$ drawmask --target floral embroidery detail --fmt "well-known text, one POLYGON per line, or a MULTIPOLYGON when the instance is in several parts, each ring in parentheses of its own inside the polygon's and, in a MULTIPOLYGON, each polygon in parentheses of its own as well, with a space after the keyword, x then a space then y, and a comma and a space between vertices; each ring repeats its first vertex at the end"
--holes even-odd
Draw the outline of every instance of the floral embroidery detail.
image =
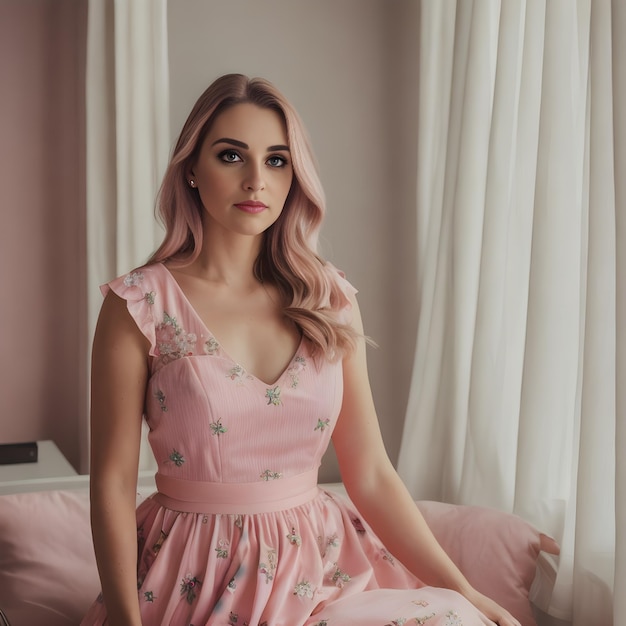
POLYGON ((243 517, 241 514, 237 514, 235 515, 234 516, 234 524, 240 529, 244 528, 243 527, 243 517))
POLYGON ((228 592, 233 593, 236 589, 237 585, 236 584, 234 576, 229 582, 227 586, 227 591, 230 591, 228 592))
POLYGON ((293 364, 289 367, 287 371, 290 377, 291 381, 291 388, 297 388, 299 381, 299 376, 300 374, 306 366, 306 359, 299 355, 295 357, 293 364))
POLYGON ((324 537, 320 536, 317 537, 318 547, 322 558, 326 557, 329 548, 335 548, 339 546, 340 542, 336 534, 331 535, 333 536, 328 536, 324 537))
POLYGON ((269 583, 274 577, 274 573, 276 569, 276 549, 269 549, 267 553, 267 563, 260 562, 259 567, 259 571, 261 574, 265 574, 266 583, 269 583))
POLYGON ((294 588, 293 595, 300 597, 306 597, 312 600, 313 596, 313 590, 310 583, 304 580, 296 584, 294 588))
POLYGON ((182 466, 184 464, 185 460, 181 453, 174 449, 173 449, 172 453, 169 455, 169 459, 178 467, 182 466))
POLYGON ((430 603, 424 600, 420 600, 418 601, 412 601, 412 603, 418 606, 425 607, 427 607, 429 604, 430 603))
POLYGON ((271 388, 267 388, 265 397, 268 398, 268 405, 272 405, 277 406, 281 405, 282 403, 280 396, 281 391, 279 386, 277 386, 272 389, 271 388))
POLYGON ((231 611, 229 615, 229 624, 237 624, 238 620, 238 614, 235 613, 231 611))
POLYGON ((156 398, 160 405, 161 411, 166 412, 168 411, 168 407, 165 403, 166 399, 165 395, 162 390, 158 389, 154 394, 156 398))
POLYGON ((225 540, 219 539, 217 547, 214 549, 217 553, 217 558, 228 558, 228 554, 229 554, 228 550, 229 542, 225 540))
POLYGON ((156 293, 153 291, 149 292, 145 292, 144 298, 146 301, 148 305, 154 305, 155 301, 156 293))
POLYGON ((301 539, 300 535, 297 534, 295 528, 293 527, 292 526, 291 533, 287 535, 287 537, 289 541, 292 545, 300 546, 302 542, 301 539))
POLYGON ((164 362, 169 362, 173 360, 192 355, 195 344, 197 340, 197 336, 193 333, 187 333, 178 323, 175 317, 170 316, 167 312, 164 312, 163 322, 156 327, 156 340, 158 353, 163 358, 164 362))
POLYGON ((210 424, 210 427, 213 435, 217 435, 218 436, 227 432, 227 428, 223 426, 221 422, 221 418, 217 420, 217 421, 210 424))
POLYGON ((330 420, 328 419, 324 420, 318 419, 318 421, 317 425, 314 430, 319 430, 323 432, 330 424, 330 420))
POLYGON ((318 622, 314 625, 312 626, 328 626, 328 620, 325 620, 325 619, 318 622))
POLYGON ((227 372, 227 377, 234 381, 240 379, 244 378, 246 373, 244 368, 240 364, 236 364, 227 372))
POLYGON ((383 560, 385 560, 389 561, 391 565, 395 565, 395 560, 394 558, 389 551, 382 547, 381 551, 383 556, 383 560))
POLYGON ((140 271, 133 271, 124 278, 124 284, 126 287, 137 286, 143 281, 144 277, 143 273, 140 271))
POLYGON ((213 355, 219 348, 219 344, 214 337, 210 337, 204 344, 204 351, 206 354, 213 355))
POLYGON ((446 614, 446 619, 445 626, 462 626, 462 621, 458 614, 452 610, 446 614))
POLYGON ((359 534, 363 534, 366 532, 364 527, 360 519, 355 517, 354 516, 351 520, 354 527, 359 534))
POLYGON ((209 520, 209 517, 206 515, 204 515, 202 519, 202 524, 207 524, 209 520))
POLYGON ((160 550, 162 546, 162 545, 167 538, 168 536, 165 532, 161 530, 160 535, 158 539, 155 543, 152 548, 153 551, 156 555, 160 550))
MULTIPOLYGON (((419 625, 422 625, 432 618, 435 617, 435 613, 431 613, 430 615, 415 618, 410 621, 414 622, 419 625)), ((404 626, 407 622, 407 618, 402 617, 393 620, 384 626, 404 626)))
POLYGON ((145 592, 144 593, 144 598, 146 602, 153 603, 155 598, 153 591, 147 591, 145 592))
POLYGON ((339 567, 335 563, 335 570, 331 578, 332 582, 338 587, 341 588, 348 582, 350 582, 351 578, 348 574, 341 571, 339 567))
POLYGON ((260 474, 260 478, 261 478, 266 481, 274 480, 278 479, 282 477, 282 473, 278 472, 275 472, 268 469, 265 470, 265 471, 260 474))
POLYGON ((189 574, 182 579, 180 588, 182 596, 186 596, 187 604, 192 604, 197 595, 196 592, 196 587, 202 584, 200 580, 196 577, 189 574))

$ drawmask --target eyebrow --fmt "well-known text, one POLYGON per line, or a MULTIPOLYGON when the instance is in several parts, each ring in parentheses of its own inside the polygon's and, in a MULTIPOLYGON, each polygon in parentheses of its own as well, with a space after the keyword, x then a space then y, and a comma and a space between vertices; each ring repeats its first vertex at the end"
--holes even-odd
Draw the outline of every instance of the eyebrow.
MULTIPOLYGON (((222 143, 230 144, 243 149, 249 150, 249 145, 245 143, 235 139, 225 137, 217 140, 213 142, 212 146, 222 143)), ((279 145, 281 144, 269 146, 267 149, 268 152, 275 151, 289 151, 289 147, 286 145, 279 145)))

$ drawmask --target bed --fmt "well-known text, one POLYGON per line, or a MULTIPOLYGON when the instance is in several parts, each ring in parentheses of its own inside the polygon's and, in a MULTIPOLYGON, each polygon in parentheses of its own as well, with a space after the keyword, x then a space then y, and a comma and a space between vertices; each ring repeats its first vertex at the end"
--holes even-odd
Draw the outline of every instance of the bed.
MULTIPOLYGON (((75 626, 100 590, 91 540, 89 518, 88 476, 75 475, 62 478, 45 478, 0 484, 0 625, 21 626, 75 626)), ((550 560, 559 550, 555 542, 518 517, 487 508, 420 501, 419 506, 440 542, 474 585, 508 608, 526 626, 550 626, 541 610, 549 597, 554 580, 554 568, 550 560)), ((138 483, 138 501, 154 492, 154 478, 152 470, 140 472, 138 483)), ((343 494, 341 484, 328 484, 322 487, 343 494)))

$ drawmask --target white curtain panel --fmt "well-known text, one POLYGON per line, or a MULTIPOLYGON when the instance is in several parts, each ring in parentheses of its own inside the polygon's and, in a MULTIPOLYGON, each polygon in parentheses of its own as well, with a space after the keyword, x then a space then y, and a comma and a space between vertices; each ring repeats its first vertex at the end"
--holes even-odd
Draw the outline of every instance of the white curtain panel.
MULTIPOLYGON (((86 96, 87 110, 87 215, 88 331, 91 338, 102 301, 99 285, 143 263, 161 240, 162 233, 154 218, 155 197, 167 162, 170 147, 169 128, 169 94, 167 40, 167 0, 89 0, 88 16, 86 96)), ((81 435, 83 469, 87 469, 89 426, 85 424, 84 431, 81 435)))
POLYGON ((626 36, 626 4, 620 0, 614 0, 611 4, 611 27, 613 51, 613 132, 615 155, 615 187, 617 262, 617 366, 617 421, 615 449, 619 451, 616 456, 615 499, 616 518, 615 577, 615 624, 618 624, 617 617, 626 615, 626 531, 626 453, 626 363, 626 155, 626 36))
POLYGON ((614 129, 616 222, 617 262, 617 356, 616 361, 617 383, 616 466, 616 516, 615 593, 614 610, 616 626, 626 615, 626 453, 626 359, 626 162, 626 4, 620 0, 614 0, 611 4, 612 13, 613 79, 614 101, 613 116, 614 129))
POLYGON ((626 479, 615 450, 624 450, 624 370, 625 366, 624 233, 624 181, 624 40, 626 36, 623 5, 609 0, 424 0, 420 3, 419 116, 417 192, 419 321, 414 369, 398 468, 414 497, 490 506, 517 513, 557 539, 563 548, 550 613, 580 626, 612 624, 613 606, 625 601, 611 590, 626 589, 624 554, 626 479))

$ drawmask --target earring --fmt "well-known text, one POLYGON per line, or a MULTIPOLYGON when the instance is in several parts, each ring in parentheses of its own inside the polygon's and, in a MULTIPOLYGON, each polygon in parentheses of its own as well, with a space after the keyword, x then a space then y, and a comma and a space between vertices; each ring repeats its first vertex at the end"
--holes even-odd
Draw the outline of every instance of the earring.
POLYGON ((189 185, 193 188, 195 188, 196 184, 194 180, 193 179, 189 181, 189 185))

